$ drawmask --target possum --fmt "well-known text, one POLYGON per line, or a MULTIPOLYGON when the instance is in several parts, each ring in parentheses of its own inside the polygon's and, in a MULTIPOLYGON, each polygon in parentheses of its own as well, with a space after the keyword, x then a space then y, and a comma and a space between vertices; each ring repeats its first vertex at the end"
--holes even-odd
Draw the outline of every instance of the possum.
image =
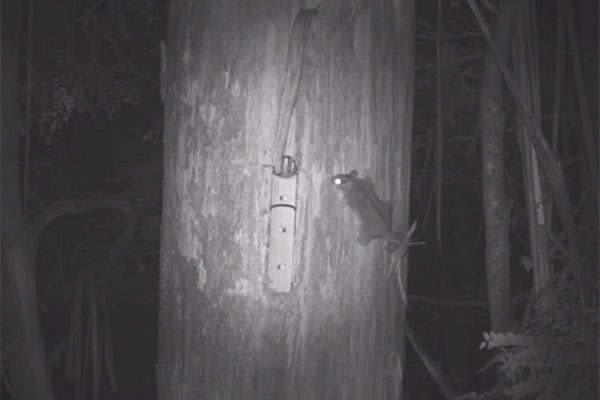
POLYGON ((354 169, 350 173, 334 175, 331 179, 333 183, 343 194, 349 207, 357 214, 360 223, 358 239, 358 243, 362 246, 366 246, 374 239, 380 238, 387 241, 387 249, 389 253, 393 252, 400 246, 404 247, 411 244, 407 238, 406 234, 393 232, 391 227, 392 207, 391 203, 381 200, 377 195, 372 181, 368 178, 360 178, 354 169))

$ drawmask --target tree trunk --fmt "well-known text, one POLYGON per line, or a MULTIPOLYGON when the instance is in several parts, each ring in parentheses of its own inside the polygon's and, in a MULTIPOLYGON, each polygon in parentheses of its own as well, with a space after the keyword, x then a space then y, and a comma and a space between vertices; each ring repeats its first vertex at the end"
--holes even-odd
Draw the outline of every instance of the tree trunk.
POLYGON ((400 304, 396 279, 388 278, 389 262, 383 262, 383 244, 376 239, 367 248, 357 245, 358 222, 331 181, 332 175, 357 169, 362 175, 371 170, 379 196, 396 200, 395 225, 407 229, 413 86, 413 2, 373 1, 354 8, 342 0, 321 5, 308 30, 304 67, 300 83, 290 130, 291 155, 301 162, 298 176, 291 291, 275 294, 265 271, 268 261, 273 152, 280 95, 292 22, 296 13, 295 2, 268 1, 253 3, 215 0, 211 2, 175 1, 171 3, 162 90, 165 97, 165 171, 161 252, 158 387, 159 399, 217 398, 274 399, 308 399, 315 398, 374 399, 399 398, 402 386, 404 308, 400 304))
MULTIPOLYGON (((479 123, 481 131, 482 165, 482 180, 483 200, 486 234, 486 273, 490 311, 491 330, 497 332, 511 331, 517 327, 512 313, 510 277, 510 251, 509 236, 511 207, 507 199, 504 187, 504 136, 505 120, 503 98, 503 79, 491 50, 485 61, 480 93, 480 112, 479 123)), ((500 3, 500 9, 495 28, 494 39, 497 54, 502 60, 506 59, 511 42, 516 0, 507 0, 500 3)))
POLYGON ((0 150, 1 164, 1 235, 2 291, 1 295, 2 321, 2 356, 5 360, 10 384, 15 400, 43 400, 54 399, 40 330, 36 288, 35 255, 35 240, 22 214, 18 167, 20 119, 18 103, 18 65, 20 22, 20 1, 2 1, 2 11, 1 104, 1 146, 0 150))

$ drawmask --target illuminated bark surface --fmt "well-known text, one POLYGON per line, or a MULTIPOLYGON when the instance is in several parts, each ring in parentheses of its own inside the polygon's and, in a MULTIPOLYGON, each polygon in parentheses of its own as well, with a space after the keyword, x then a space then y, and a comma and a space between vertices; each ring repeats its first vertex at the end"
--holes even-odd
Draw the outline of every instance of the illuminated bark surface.
POLYGON ((380 240, 361 248, 357 243, 358 222, 329 179, 332 175, 356 170, 372 177, 380 197, 394 200, 394 227, 407 228, 412 117, 414 14, 411 2, 375 1, 356 9, 341 1, 321 5, 308 35, 304 68, 290 131, 291 153, 300 161, 297 194, 294 283, 290 294, 275 294, 266 287, 265 276, 272 169, 264 166, 271 163, 278 103, 292 21, 297 11, 294 2, 271 1, 262 3, 173 1, 171 5, 165 67, 162 82, 165 101, 165 139, 163 216, 161 254, 158 387, 159 399, 253 399, 378 399, 397 398, 403 389, 398 361, 404 358, 403 313, 395 277, 387 279, 388 264, 381 266, 384 246, 380 240))

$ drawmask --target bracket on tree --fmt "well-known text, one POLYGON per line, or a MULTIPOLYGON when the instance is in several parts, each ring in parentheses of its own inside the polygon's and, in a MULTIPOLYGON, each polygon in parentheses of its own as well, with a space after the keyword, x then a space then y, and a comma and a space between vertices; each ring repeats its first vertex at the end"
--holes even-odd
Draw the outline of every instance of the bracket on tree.
POLYGON ((297 175, 286 177, 274 174, 272 182, 268 246, 267 283, 268 288, 275 292, 282 293, 286 293, 291 290, 293 275, 294 240, 295 232, 296 199, 297 175))

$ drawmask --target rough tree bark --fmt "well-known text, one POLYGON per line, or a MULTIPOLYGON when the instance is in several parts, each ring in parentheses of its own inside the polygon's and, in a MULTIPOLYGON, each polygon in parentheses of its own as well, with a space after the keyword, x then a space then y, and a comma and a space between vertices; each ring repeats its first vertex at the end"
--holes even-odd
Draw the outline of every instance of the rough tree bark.
MULTIPOLYGON (((293 155, 301 161, 297 191, 294 281, 290 294, 275 294, 266 287, 265 271, 272 172, 271 163, 280 85, 284 72, 290 27, 297 10, 297 2, 275 0, 249 3, 226 0, 199 2, 180 0, 171 3, 162 90, 165 100, 165 137, 163 217, 161 251, 158 389, 160 399, 216 398, 297 399, 323 398, 366 399, 398 398, 402 389, 403 331, 404 314, 395 278, 385 279, 389 268, 381 264, 384 246, 376 241, 364 248, 356 245, 357 221, 331 183, 330 176, 356 169, 373 177, 380 196, 397 200, 394 212, 395 226, 407 228, 413 80, 413 1, 377 1, 351 4, 341 0, 321 5, 310 29, 303 74, 291 129, 293 155)), ((318 2, 303 5, 313 9, 318 2)))

